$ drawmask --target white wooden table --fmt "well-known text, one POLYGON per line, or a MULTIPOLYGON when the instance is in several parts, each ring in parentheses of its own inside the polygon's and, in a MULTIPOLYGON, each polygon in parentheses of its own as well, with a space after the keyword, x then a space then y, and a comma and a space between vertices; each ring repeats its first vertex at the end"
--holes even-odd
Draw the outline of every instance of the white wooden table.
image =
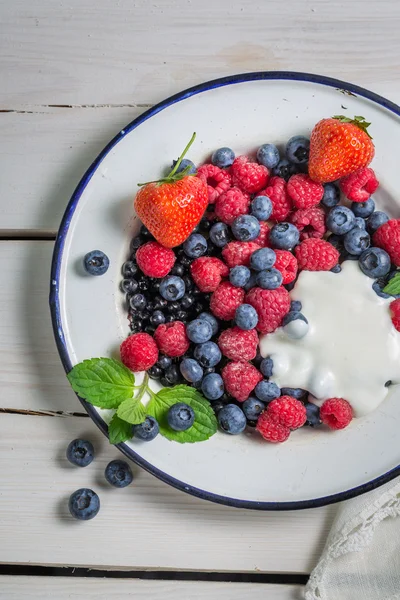
POLYGON ((301 597, 302 585, 319 556, 336 509, 332 507, 290 513, 263 513, 237 510, 211 504, 177 492, 134 466, 135 484, 124 490, 111 490, 102 484, 102 472, 108 461, 118 455, 85 414, 66 381, 53 340, 47 303, 50 259, 57 227, 67 202, 79 178, 106 142, 128 122, 160 99, 206 79, 244 71, 271 69, 318 72, 362 84, 400 104, 400 4, 394 0, 285 0, 260 1, 204 0, 17 0, 0 3, 0 353, 0 598, 6 600, 84 598, 189 599, 240 599, 287 600, 301 597), (66 499, 74 489, 91 486, 101 494, 102 508, 99 517, 88 523, 75 522, 67 516, 66 499), (95 468, 73 469, 65 459, 66 445, 77 436, 93 439, 97 453, 95 468))

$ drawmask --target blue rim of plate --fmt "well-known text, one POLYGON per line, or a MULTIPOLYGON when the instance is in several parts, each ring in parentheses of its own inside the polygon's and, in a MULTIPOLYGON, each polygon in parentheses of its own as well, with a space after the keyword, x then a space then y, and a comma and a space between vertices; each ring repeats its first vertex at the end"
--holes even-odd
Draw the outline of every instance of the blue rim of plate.
MULTIPOLYGON (((52 260, 49 302, 54 334, 60 358, 67 374, 73 367, 66 345, 60 311, 59 284, 64 245, 71 221, 81 196, 101 162, 114 147, 128 134, 150 118, 169 106, 192 96, 216 88, 246 82, 265 80, 290 80, 296 82, 307 82, 335 88, 340 92, 363 97, 400 116, 400 107, 383 97, 356 85, 332 78, 308 73, 283 71, 261 71, 234 75, 216 79, 191 87, 170 97, 151 108, 135 119, 115 136, 92 163, 77 186, 64 213, 57 236, 52 260)), ((372 490, 400 475, 400 465, 365 484, 331 495, 303 501, 281 502, 258 502, 227 497, 205 491, 187 484, 163 472, 141 457, 123 442, 116 447, 131 460, 162 481, 182 491, 202 499, 237 508, 280 511, 314 508, 349 499, 372 490)), ((108 437, 108 426, 93 407, 78 396, 81 403, 100 430, 108 437)))

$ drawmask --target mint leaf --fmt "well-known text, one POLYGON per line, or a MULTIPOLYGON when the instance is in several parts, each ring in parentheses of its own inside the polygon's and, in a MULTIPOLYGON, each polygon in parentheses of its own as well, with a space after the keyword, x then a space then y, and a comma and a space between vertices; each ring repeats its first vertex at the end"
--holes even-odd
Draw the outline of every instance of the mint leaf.
POLYGON ((115 413, 108 426, 108 431, 110 444, 116 444, 127 441, 133 437, 132 432, 132 426, 129 422, 124 421, 117 416, 115 413))
POLYGON ((391 295, 395 295, 400 294, 400 273, 397 273, 388 283, 383 289, 382 291, 387 294, 391 295))
POLYGON ((151 415, 158 421, 160 429, 160 433, 169 440, 184 443, 192 443, 206 440, 216 433, 217 429, 217 421, 214 413, 208 401, 195 389, 185 385, 178 385, 173 388, 164 388, 157 393, 146 407, 147 414, 151 415), (173 430, 168 426, 167 419, 167 413, 170 407, 178 402, 183 402, 191 406, 195 413, 195 422, 188 430, 179 432, 173 430))
POLYGON ((117 408, 121 402, 133 396, 135 378, 133 373, 121 363, 116 360, 108 358, 94 358, 86 360, 74 366, 72 370, 68 373, 67 377, 73 389, 79 396, 95 406, 108 409, 117 408))
POLYGON ((145 420, 146 416, 146 411, 142 403, 138 399, 134 398, 130 398, 121 403, 117 410, 117 414, 119 418, 131 424, 137 424, 141 423, 145 420))

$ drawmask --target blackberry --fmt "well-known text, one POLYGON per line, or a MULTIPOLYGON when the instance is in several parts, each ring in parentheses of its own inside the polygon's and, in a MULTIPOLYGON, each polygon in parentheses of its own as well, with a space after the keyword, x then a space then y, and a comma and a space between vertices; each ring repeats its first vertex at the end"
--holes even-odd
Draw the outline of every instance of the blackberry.
POLYGON ((173 314, 177 313, 180 309, 180 306, 179 302, 175 301, 170 301, 172 302, 168 302, 166 309, 168 313, 173 314))
POLYGON ((194 287, 194 283, 190 276, 188 275, 184 275, 182 278, 185 285, 185 290, 188 291, 193 289, 194 287))
POLYGON ((138 283, 138 289, 142 292, 147 292, 149 289, 150 285, 148 280, 143 278, 138 283))
POLYGON ((208 232, 211 227, 211 223, 212 224, 207 218, 204 218, 200 221, 199 226, 199 230, 202 232, 208 232))
POLYGON ((180 260, 181 264, 186 268, 190 266, 192 262, 193 259, 192 259, 185 254, 180 258, 180 260))
POLYGON ((176 320, 176 318, 174 314, 167 314, 165 318, 165 322, 168 323, 172 322, 176 320))
POLYGON ((150 288, 152 293, 158 294, 160 287, 160 285, 161 281, 157 279, 154 279, 150 281, 151 288, 150 286, 150 288))
POLYGON ((185 271, 185 267, 180 263, 176 263, 172 269, 171 270, 170 274, 175 275, 181 277, 184 275, 185 271))
POLYGON ((195 301, 194 297, 190 295, 186 295, 181 299, 180 304, 182 309, 186 310, 192 307, 195 301))
POLYGON ((162 310, 166 308, 169 302, 157 294, 154 298, 154 302, 153 306, 154 310, 162 310))
POLYGON ((204 311, 205 307, 201 301, 196 301, 193 306, 193 312, 196 314, 198 314, 204 311))
POLYGON ((154 332, 155 332, 156 328, 155 326, 150 324, 151 325, 146 325, 145 329, 144 327, 144 332, 149 334, 149 335, 153 336, 154 332))
POLYGON ((187 322, 188 318, 188 314, 187 312, 183 310, 179 310, 176 314, 176 319, 185 323, 187 322))

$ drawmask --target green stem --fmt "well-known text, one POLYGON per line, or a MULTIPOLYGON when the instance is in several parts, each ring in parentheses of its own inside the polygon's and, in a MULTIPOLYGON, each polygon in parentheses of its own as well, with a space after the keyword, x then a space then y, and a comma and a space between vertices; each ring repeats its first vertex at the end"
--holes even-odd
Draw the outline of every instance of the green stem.
POLYGON ((185 148, 183 152, 178 159, 175 165, 167 177, 168 180, 174 176, 182 161, 185 156, 193 143, 196 137, 196 132, 194 132, 190 140, 185 148))
POLYGON ((182 179, 187 175, 189 170, 190 170, 190 166, 185 169, 181 173, 176 173, 183 159, 187 153, 194 141, 196 137, 196 132, 194 132, 190 140, 186 146, 183 152, 179 157, 175 165, 167 176, 159 180, 152 181, 143 183, 136 184, 140 187, 144 186, 150 183, 156 183, 160 184, 165 183, 173 183, 182 179))
POLYGON ((135 399, 140 402, 142 399, 147 390, 148 386, 149 377, 148 373, 145 373, 142 383, 138 387, 139 391, 135 399))

